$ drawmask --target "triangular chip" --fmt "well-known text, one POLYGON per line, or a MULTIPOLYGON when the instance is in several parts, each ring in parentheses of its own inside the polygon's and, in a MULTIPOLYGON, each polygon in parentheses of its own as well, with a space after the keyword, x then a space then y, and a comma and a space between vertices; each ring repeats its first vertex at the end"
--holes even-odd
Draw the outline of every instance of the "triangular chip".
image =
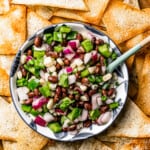
POLYGON ((70 142, 63 142, 53 141, 53 144, 49 144, 49 143, 41 150, 79 150, 80 145, 81 147, 81 142, 80 141, 70 142))
POLYGON ((88 9, 84 0, 43 0, 45 1, 41 0, 12 0, 11 2, 15 4, 19 4, 30 5, 41 5, 54 7, 65 8, 69 9, 84 10, 88 10, 88 9))
POLYGON ((88 139, 84 141, 79 149, 80 150, 112 150, 112 149, 104 144, 100 141, 96 139, 92 138, 91 138, 89 139, 88 139))
POLYGON ((14 56, 8 56, 0 55, 0 75, 1 73, 0 78, 0 95, 5 96, 10 96, 9 83, 9 76, 10 70, 12 63, 12 62, 14 58, 14 56))
POLYGON ((107 29, 107 32, 110 37, 118 44, 123 42, 149 29, 150 29, 150 9, 146 11, 137 9, 117 0, 112 0, 107 8, 103 18, 103 21, 107 29))
POLYGON ((139 1, 137 0, 124 0, 124 3, 126 3, 136 8, 140 9, 139 1))
POLYGON ((16 53, 21 45, 22 45, 25 40, 26 36, 26 8, 24 6, 12 5, 10 10, 7 14, 3 15, 0 16, 0 54, 16 54, 16 53))
POLYGON ((149 138, 150 136, 150 118, 147 117, 139 108, 136 104, 129 99, 128 99, 123 113, 120 116, 113 125, 113 126, 110 127, 105 134, 105 135, 109 136, 126 137, 147 138, 145 137, 149 138))
POLYGON ((29 6, 29 8, 34 11, 36 11, 34 12, 45 19, 50 20, 50 19, 53 15, 52 9, 50 7, 44 6, 29 6))
POLYGON ((37 14, 33 11, 29 9, 28 8, 27 15, 27 34, 29 38, 32 34, 33 34, 40 29, 45 27, 51 25, 51 22, 47 20, 44 18, 43 18, 37 14))
POLYGON ((150 99, 150 54, 147 54, 145 57, 144 64, 143 62, 142 70, 140 78, 140 82, 141 81, 139 85, 139 90, 137 100, 136 98, 135 102, 143 111, 144 113, 145 111, 145 114, 150 116, 150 111, 149 107, 150 103, 149 97, 150 99))
POLYGON ((68 18, 72 19, 86 22, 98 25, 99 24, 105 10, 110 0, 87 0, 87 4, 89 8, 89 11, 85 12, 81 11, 74 11, 63 9, 56 9, 58 10, 54 11, 54 15, 56 16, 65 17, 63 18, 68 18))
MULTIPOLYGON (((21 119, 17 113, 12 103, 10 104, 6 102, 1 98, 0 99, 0 139, 11 140, 17 141, 14 143, 8 143, 11 144, 12 150, 33 150, 38 150, 42 148, 47 144, 48 140, 48 139, 40 135, 28 127, 21 119)), ((11 150, 10 148, 9 150, 11 150)))
POLYGON ((9 11, 10 7, 9 4, 9 0, 0 0, 0 14, 4 14, 9 11))
POLYGON ((18 121, 16 119, 16 115, 13 114, 15 113, 11 111, 12 109, 11 110, 11 105, 5 101, 5 100, 0 97, 0 139, 7 140, 11 140, 15 141, 18 135, 18 131, 17 133, 19 127, 18 125, 18 121))

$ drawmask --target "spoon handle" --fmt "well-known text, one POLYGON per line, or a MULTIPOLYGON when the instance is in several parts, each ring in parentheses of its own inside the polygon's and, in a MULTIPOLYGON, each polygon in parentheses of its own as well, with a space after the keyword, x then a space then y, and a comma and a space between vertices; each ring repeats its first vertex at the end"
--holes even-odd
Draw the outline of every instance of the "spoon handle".
POLYGON ((107 66, 107 71, 109 72, 113 72, 115 68, 119 66, 121 62, 122 63, 123 62, 138 51, 146 44, 150 42, 150 36, 149 36, 143 40, 132 48, 130 49, 122 55, 117 58, 117 59, 107 66))

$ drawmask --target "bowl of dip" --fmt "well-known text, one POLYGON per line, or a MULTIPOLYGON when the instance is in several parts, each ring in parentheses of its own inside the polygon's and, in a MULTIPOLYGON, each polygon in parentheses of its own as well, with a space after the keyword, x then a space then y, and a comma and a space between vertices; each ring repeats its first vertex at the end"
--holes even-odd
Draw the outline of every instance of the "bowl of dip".
POLYGON ((38 31, 28 39, 25 42, 19 50, 15 58, 11 68, 10 79, 10 89, 13 102, 18 113, 27 125, 37 132, 51 139, 62 141, 70 141, 81 140, 99 134, 108 128, 114 121, 121 111, 125 104, 128 91, 128 71, 124 62, 111 73, 107 72, 107 66, 121 55, 120 51, 116 45, 107 35, 102 32, 97 30, 90 26, 79 23, 62 23, 58 24, 52 25, 38 31))

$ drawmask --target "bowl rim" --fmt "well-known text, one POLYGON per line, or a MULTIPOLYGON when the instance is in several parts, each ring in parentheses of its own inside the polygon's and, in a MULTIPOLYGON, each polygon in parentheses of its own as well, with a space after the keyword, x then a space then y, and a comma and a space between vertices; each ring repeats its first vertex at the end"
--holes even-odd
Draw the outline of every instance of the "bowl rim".
POLYGON ((54 138, 46 135, 45 134, 40 132, 30 125, 22 115, 19 111, 19 109, 22 111, 23 112, 20 107, 18 108, 18 107, 15 102, 19 100, 15 100, 15 92, 13 88, 13 83, 12 81, 19 65, 21 63, 19 63, 21 55, 26 49, 25 46, 28 44, 29 40, 34 39, 36 35, 38 35, 44 31, 55 27, 57 26, 64 25, 76 25, 81 27, 79 28, 85 28, 93 33, 100 35, 106 36, 115 46, 115 47, 119 53, 120 56, 122 54, 116 43, 105 33, 102 31, 97 30, 95 27, 88 25, 84 23, 78 22, 64 22, 62 23, 53 24, 36 31, 36 32, 26 39, 25 41, 20 47, 18 51, 15 56, 11 66, 9 80, 9 87, 12 100, 13 104, 14 105, 17 112, 23 121, 24 122, 33 130, 36 132, 49 139, 52 139, 57 141, 68 142, 68 141, 71 142, 75 141, 82 140, 95 136, 102 133, 109 128, 120 115, 127 101, 129 86, 129 74, 127 66, 125 62, 121 65, 124 65, 125 71, 126 71, 127 85, 125 97, 124 99, 125 99, 123 104, 118 114, 116 115, 115 116, 112 121, 106 128, 99 132, 90 135, 84 138, 76 138, 72 140, 71 139, 67 140, 63 140, 58 138, 54 138))

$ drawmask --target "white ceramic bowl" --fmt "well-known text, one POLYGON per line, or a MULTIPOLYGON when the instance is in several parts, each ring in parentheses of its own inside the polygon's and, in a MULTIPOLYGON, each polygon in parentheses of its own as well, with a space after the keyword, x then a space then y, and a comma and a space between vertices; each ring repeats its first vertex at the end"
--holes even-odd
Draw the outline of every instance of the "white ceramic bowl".
POLYGON ((17 77, 16 73, 18 69, 18 67, 20 63, 20 57, 28 47, 29 47, 33 44, 34 38, 38 35, 42 35, 47 32, 52 32, 56 26, 61 26, 59 25, 65 24, 69 26, 74 30, 81 32, 87 33, 87 32, 92 34, 103 39, 105 42, 109 43, 111 48, 119 55, 121 55, 121 54, 118 48, 114 42, 106 35, 90 26, 84 24, 78 23, 63 23, 59 24, 55 24, 40 30, 28 39, 26 41, 19 50, 14 60, 13 64, 11 68, 10 77, 10 86, 11 94, 13 101, 13 102, 18 113, 26 124, 31 128, 37 132, 51 139, 62 141, 72 141, 85 139, 92 136, 96 135, 102 132, 108 128, 114 121, 121 111, 125 104, 127 96, 128 90, 128 72, 125 63, 122 64, 115 70, 118 76, 118 81, 119 85, 117 88, 117 93, 115 101, 119 102, 119 107, 116 109, 112 111, 112 117, 108 123, 100 126, 95 124, 93 124, 88 128, 84 128, 80 130, 80 132, 75 135, 73 135, 67 132, 63 132, 55 134, 47 127, 43 127, 38 125, 33 122, 31 118, 27 114, 22 111, 21 107, 16 91, 16 81, 17 77))

